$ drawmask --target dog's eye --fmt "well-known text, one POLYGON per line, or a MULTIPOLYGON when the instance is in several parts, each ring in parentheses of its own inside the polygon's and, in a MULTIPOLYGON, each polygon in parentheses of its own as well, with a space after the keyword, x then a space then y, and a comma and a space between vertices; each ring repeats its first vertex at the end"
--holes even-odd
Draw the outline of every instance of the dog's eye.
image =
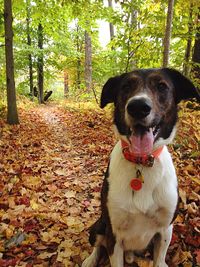
POLYGON ((161 82, 156 85, 158 86, 156 86, 159 91, 163 91, 167 89, 168 87, 166 83, 162 82, 161 82))

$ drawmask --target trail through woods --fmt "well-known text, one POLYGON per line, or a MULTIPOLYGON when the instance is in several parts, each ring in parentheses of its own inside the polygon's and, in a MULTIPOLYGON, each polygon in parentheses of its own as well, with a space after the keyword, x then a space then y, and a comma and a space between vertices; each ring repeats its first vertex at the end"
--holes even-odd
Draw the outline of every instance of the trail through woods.
MULTIPOLYGON (((99 199, 103 175, 106 169, 110 152, 115 141, 112 134, 110 118, 104 112, 97 109, 89 109, 77 106, 71 107, 49 104, 47 105, 36 106, 26 109, 21 107, 19 111, 21 124, 16 126, 8 126, 3 119, 0 119, 0 267, 16 266, 37 267, 41 266, 60 267, 69 266, 78 267, 91 250, 88 240, 88 228, 99 215, 99 199)), ((197 119, 197 111, 192 111, 183 107, 186 115, 181 115, 181 129, 174 145, 170 147, 174 158, 180 183, 180 210, 175 225, 173 237, 167 258, 170 267, 177 266, 191 267, 200 265, 199 234, 200 219, 198 215, 199 196, 198 192, 200 188, 199 175, 199 154, 198 145, 200 124, 197 119)), ((148 266, 145 261, 141 259, 140 267, 148 266)))

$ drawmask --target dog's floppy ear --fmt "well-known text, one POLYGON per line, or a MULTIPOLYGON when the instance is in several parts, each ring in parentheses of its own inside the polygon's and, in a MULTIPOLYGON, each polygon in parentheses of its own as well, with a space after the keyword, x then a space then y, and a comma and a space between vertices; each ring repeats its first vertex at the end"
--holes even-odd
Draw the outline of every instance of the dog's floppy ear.
POLYGON ((109 103, 111 103, 115 102, 116 97, 118 92, 120 80, 121 80, 121 76, 116 76, 109 79, 108 80, 103 87, 101 95, 100 107, 103 108, 109 103))
POLYGON ((162 70, 169 76, 172 81, 175 88, 175 99, 176 103, 178 103, 182 100, 188 100, 186 99, 196 98, 199 102, 200 100, 200 93, 199 91, 190 80, 183 75, 178 71, 173 69, 167 68, 163 68, 162 70))

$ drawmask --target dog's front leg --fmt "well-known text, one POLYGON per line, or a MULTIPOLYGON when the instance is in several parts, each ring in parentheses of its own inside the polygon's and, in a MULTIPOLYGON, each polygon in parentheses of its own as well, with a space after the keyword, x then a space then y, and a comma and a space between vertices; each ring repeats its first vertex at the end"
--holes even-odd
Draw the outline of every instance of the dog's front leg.
POLYGON ((116 242, 114 246, 113 254, 109 255, 111 267, 123 267, 124 265, 124 260, 123 249, 120 243, 118 242, 116 242))
POLYGON ((168 228, 162 230, 164 231, 160 232, 158 237, 156 237, 154 245, 154 262, 153 267, 166 267, 168 266, 165 261, 166 254, 171 240, 172 235, 172 231, 173 227, 171 224, 168 228))

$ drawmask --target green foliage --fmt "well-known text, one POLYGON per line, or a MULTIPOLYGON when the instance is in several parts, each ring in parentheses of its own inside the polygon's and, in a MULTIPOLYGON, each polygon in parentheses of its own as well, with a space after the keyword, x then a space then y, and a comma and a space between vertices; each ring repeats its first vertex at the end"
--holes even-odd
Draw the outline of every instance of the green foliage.
MULTIPOLYGON (((66 0, 18 0, 13 2, 13 15, 15 74, 17 89, 18 93, 28 95, 29 93, 29 61, 28 56, 31 55, 33 64, 33 72, 34 86, 37 86, 37 59, 41 52, 44 54, 44 75, 45 86, 44 90, 52 89, 55 93, 53 95, 60 97, 63 93, 63 74, 65 70, 68 74, 69 92, 69 96, 74 95, 79 95, 83 98, 89 98, 85 91, 84 80, 84 55, 85 51, 84 42, 84 32, 86 31, 91 35, 92 41, 92 56, 93 84, 98 94, 99 89, 106 80, 111 76, 137 68, 160 67, 162 63, 163 41, 165 26, 167 7, 167 1, 143 0, 131 0, 123 1, 117 0, 113 9, 105 5, 102 0, 82 0, 78 1, 66 0), (101 47, 98 35, 100 19, 114 25, 115 32, 115 36, 106 47, 101 47), (44 30, 44 49, 41 51, 38 47, 37 27, 40 22, 44 30), (31 45, 27 45, 27 12, 30 12, 30 29, 31 45)), ((187 1, 177 0, 175 3, 172 35, 170 57, 170 66, 181 70, 183 67, 186 45, 189 37, 194 41, 197 28, 196 25, 196 19, 200 4, 198 0, 187 1), (188 32, 189 15, 189 11, 192 6, 193 12, 193 24, 192 31, 188 32)), ((4 42, 3 9, 3 0, 0 0, 0 92, 5 88, 5 65, 4 42)))

